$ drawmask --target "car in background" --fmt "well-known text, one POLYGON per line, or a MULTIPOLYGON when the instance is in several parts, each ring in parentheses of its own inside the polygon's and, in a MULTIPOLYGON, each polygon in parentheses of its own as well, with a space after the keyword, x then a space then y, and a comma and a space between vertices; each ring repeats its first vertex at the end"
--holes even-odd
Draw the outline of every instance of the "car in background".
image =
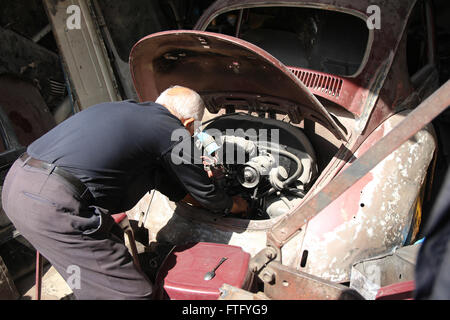
MULTIPOLYGON (((0 75, 0 132, 1 136, 0 147, 0 159, 1 163, 0 172, 0 184, 2 185, 5 177, 10 167, 19 156, 25 151, 27 146, 36 139, 48 131, 56 125, 55 120, 38 90, 33 84, 28 81, 9 75, 0 75)), ((2 209, 0 213, 0 245, 7 241, 12 235, 11 231, 13 227, 2 209)))
MULTIPOLYGON (((0 17, 0 74, 0 191, 9 168, 14 162, 26 149, 28 145, 55 126, 57 122, 70 115, 72 110, 67 95, 65 78, 57 48, 52 36, 48 21, 42 6, 39 2, 27 3, 16 1, 2 4, 2 10, 0 17)), ((0 204, 0 255, 9 274, 14 281, 22 277, 34 268, 35 250, 17 231, 4 212, 0 204)))

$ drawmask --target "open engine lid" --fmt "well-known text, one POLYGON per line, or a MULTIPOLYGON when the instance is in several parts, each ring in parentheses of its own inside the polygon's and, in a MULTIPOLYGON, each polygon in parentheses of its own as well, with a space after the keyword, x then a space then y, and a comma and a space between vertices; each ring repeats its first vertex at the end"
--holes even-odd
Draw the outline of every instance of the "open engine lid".
POLYGON ((279 111, 287 113, 294 124, 305 117, 319 122, 327 128, 339 139, 346 140, 346 135, 335 119, 306 87, 290 70, 274 57, 259 47, 240 39, 215 33, 185 30, 176 30, 152 34, 138 41, 133 48, 130 55, 130 69, 136 91, 141 101, 154 101, 165 88, 175 85, 185 86, 198 92, 203 98, 209 110, 215 113, 220 108, 231 104, 262 111, 279 111))

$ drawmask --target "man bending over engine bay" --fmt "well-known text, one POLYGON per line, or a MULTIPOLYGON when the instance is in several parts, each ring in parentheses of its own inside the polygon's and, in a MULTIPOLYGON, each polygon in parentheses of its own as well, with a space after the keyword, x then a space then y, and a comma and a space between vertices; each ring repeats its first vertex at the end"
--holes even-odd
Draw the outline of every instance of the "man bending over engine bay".
POLYGON ((2 195, 2 202, 4 210, 17 229, 55 268, 67 282, 71 274, 66 271, 71 266, 78 266, 80 271, 80 288, 72 288, 77 299, 151 299, 152 285, 144 274, 136 269, 127 248, 119 237, 112 232, 117 226, 110 214, 128 211, 150 190, 155 189, 168 196, 171 201, 179 201, 189 194, 201 205, 216 213, 238 213, 246 210, 246 202, 238 197, 232 199, 224 193, 217 190, 203 168, 192 163, 176 165, 171 161, 171 150, 178 142, 171 141, 172 131, 181 129, 189 131, 188 138, 194 133, 194 121, 201 121, 205 107, 200 95, 187 88, 176 86, 165 90, 155 102, 137 103, 133 101, 112 102, 95 105, 76 114, 60 124, 30 145, 27 150, 12 166, 5 180, 2 195))

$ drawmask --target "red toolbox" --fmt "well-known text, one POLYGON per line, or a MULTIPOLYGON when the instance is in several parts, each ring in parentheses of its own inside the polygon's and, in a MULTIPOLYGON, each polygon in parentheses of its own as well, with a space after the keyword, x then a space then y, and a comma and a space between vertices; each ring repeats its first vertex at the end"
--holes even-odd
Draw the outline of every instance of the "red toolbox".
POLYGON ((382 287, 378 291, 375 300, 412 300, 414 296, 415 284, 414 280, 409 280, 411 281, 407 281, 396 283, 382 287))
POLYGON ((176 246, 168 255, 159 270, 156 281, 155 299, 188 300, 211 300, 218 299, 220 294, 219 289, 224 283, 243 289, 250 289, 252 282, 252 274, 249 270, 248 266, 250 259, 250 255, 242 250, 240 247, 222 244, 200 242, 198 243, 181 246, 176 246), (206 273, 212 270, 218 265, 222 258, 228 258, 215 270, 215 276, 210 280, 204 279, 206 273))

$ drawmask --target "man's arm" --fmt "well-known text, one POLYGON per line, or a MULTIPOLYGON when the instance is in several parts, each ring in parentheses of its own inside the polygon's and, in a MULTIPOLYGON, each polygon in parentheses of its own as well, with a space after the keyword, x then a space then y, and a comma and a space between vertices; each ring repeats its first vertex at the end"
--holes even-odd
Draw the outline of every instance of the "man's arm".
POLYGON ((164 164, 166 165, 168 171, 172 171, 187 192, 202 206, 216 213, 222 213, 231 212, 233 205, 233 199, 228 196, 225 192, 218 190, 212 181, 208 177, 202 166, 194 164, 193 162, 189 163, 174 164, 172 160, 172 156, 170 152, 167 152, 163 157, 164 164))
MULTIPOLYGON (((231 208, 231 213, 244 213, 248 210, 248 205, 246 201, 242 198, 238 196, 234 196, 233 198, 232 196, 233 203, 232 210, 231 208)), ((188 193, 187 193, 185 197, 184 197, 182 201, 183 201, 190 204, 194 206, 201 207, 202 205, 196 200, 188 193)))
POLYGON ((154 177, 154 188, 169 198, 170 201, 177 202, 183 200, 188 194, 184 187, 173 173, 172 171, 160 168, 153 173, 154 177))

